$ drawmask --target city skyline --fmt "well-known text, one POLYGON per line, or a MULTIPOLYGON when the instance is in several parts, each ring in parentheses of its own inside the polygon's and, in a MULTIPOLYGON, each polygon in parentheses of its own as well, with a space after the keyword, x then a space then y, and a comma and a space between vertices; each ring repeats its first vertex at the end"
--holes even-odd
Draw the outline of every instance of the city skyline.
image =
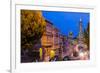
POLYGON ((26 10, 21 10, 21 61, 22 63, 31 62, 46 62, 63 61, 80 60, 88 60, 90 59, 90 55, 89 53, 90 49, 89 44, 89 27, 90 23, 89 22, 90 18, 90 14, 89 13, 69 12, 62 12, 44 11, 26 10), (85 31, 81 31, 85 29, 85 31))
POLYGON ((53 23, 54 26, 59 29, 61 33, 67 36, 68 36, 69 31, 70 32, 73 32, 74 37, 77 37, 79 33, 79 22, 81 18, 82 20, 82 25, 84 29, 83 30, 87 28, 88 23, 90 20, 90 14, 89 13, 75 12, 65 12, 51 11, 42 11, 43 17, 53 23))

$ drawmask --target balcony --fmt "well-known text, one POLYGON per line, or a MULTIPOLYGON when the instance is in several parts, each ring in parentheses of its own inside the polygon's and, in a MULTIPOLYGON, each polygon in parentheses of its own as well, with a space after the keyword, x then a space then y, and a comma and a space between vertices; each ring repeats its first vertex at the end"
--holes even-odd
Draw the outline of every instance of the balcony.
POLYGON ((52 47, 53 43, 52 45, 52 42, 42 42, 42 46, 47 47, 52 47))

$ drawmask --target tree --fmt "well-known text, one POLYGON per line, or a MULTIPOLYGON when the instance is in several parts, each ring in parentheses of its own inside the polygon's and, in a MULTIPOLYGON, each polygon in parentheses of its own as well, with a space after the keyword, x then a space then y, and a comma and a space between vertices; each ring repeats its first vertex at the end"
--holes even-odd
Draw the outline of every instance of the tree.
POLYGON ((84 35, 85 41, 84 41, 87 45, 89 50, 89 37, 90 33, 89 35, 89 30, 90 26, 89 28, 90 23, 88 22, 87 30, 86 28, 84 31, 84 35))
POLYGON ((24 49, 32 49, 34 45, 40 42, 40 38, 41 38, 43 33, 44 33, 46 25, 45 19, 43 18, 42 13, 41 11, 35 10, 21 10, 21 48, 24 49))

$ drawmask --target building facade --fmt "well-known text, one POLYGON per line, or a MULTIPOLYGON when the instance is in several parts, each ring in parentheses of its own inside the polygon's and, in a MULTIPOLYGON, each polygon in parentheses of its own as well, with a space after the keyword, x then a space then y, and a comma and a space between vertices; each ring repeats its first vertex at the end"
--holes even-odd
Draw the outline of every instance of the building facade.
POLYGON ((46 49, 45 50, 45 57, 46 57, 50 56, 50 52, 53 51, 55 52, 55 55, 60 56, 58 55, 62 56, 63 52, 62 54, 63 50, 64 44, 64 36, 63 36, 60 34, 59 33, 60 31, 55 27, 54 27, 53 23, 49 22, 51 21, 45 20, 46 22, 46 28, 44 33, 41 39, 41 42, 42 48, 46 49))

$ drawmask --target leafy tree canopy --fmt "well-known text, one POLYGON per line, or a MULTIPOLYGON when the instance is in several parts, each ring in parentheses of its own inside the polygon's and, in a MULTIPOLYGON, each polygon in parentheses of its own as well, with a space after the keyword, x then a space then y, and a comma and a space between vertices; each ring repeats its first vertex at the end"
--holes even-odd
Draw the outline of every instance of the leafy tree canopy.
POLYGON ((24 48, 22 49, 27 48, 31 48, 35 45, 34 44, 38 43, 42 35, 45 30, 46 23, 44 17, 43 19, 42 12, 40 11, 35 10, 37 11, 34 10, 21 10, 21 48, 24 48))

